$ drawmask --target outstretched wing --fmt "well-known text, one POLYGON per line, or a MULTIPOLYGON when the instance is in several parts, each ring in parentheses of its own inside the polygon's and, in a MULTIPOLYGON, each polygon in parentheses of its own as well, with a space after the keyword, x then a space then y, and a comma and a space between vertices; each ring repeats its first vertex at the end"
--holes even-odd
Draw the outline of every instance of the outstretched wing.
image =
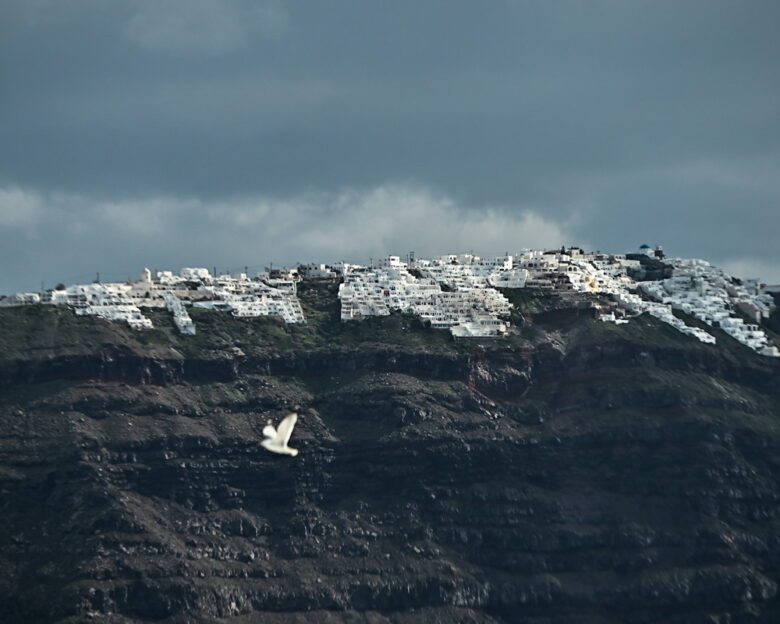
POLYGON ((294 427, 297 421, 297 414, 293 412, 284 418, 279 424, 277 430, 277 440, 284 446, 286 446, 289 440, 294 427))
POLYGON ((262 431, 263 435, 267 438, 274 438, 277 436, 277 432, 275 428, 270 424, 269 424, 264 427, 262 431))

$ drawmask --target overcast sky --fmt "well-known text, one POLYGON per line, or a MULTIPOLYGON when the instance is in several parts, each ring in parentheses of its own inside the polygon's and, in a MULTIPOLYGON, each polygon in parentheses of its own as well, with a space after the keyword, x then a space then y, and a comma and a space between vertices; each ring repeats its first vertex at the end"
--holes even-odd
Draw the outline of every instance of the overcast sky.
POLYGON ((0 293, 90 280, 98 270, 104 280, 134 277, 144 268, 214 267, 232 270, 301 261, 365 260, 389 253, 422 255, 467 250, 488 254, 565 244, 616 252, 634 250, 641 243, 662 244, 670 255, 707 258, 739 274, 780 283, 780 3, 775 0, 576 1, 283 0, 2 0, 0 10, 0 293))

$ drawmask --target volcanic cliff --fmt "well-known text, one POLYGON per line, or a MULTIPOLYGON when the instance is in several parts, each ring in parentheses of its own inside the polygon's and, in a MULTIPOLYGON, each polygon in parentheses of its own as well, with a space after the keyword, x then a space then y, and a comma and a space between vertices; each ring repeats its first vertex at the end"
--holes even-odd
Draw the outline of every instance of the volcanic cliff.
POLYGON ((193 310, 198 336, 178 336, 165 314, 152 315, 158 329, 140 332, 45 305, 1 310, 0 319, 0 622, 19 622, 478 622, 558 623, 780 622, 780 361, 759 356, 719 332, 717 345, 705 345, 645 315, 620 326, 595 321, 591 299, 513 291, 515 333, 499 340, 459 341, 404 314, 340 324, 335 283, 304 281, 299 294, 309 321, 304 327, 193 310), (290 444, 301 451, 295 458, 270 454, 258 445, 263 426, 296 405, 302 414, 290 444))

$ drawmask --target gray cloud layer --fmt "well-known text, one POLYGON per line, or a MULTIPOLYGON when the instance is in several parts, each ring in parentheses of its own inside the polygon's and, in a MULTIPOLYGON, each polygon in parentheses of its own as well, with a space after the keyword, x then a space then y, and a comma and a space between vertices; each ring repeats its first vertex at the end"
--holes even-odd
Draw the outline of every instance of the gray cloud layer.
POLYGON ((105 271, 125 272, 156 259, 173 267, 198 261, 228 265, 304 259, 315 249, 338 257, 333 241, 366 241, 343 251, 365 255, 441 247, 440 232, 450 232, 455 247, 481 248, 488 241, 511 249, 510 241, 489 234, 497 223, 528 225, 533 218, 566 241, 619 250, 654 241, 679 255, 700 255, 780 282, 780 216, 779 39, 776 35, 780 6, 776 2, 700 1, 490 2, 305 2, 176 0, 106 3, 95 0, 7 0, 0 8, 0 258, 6 270, 0 291, 36 285, 40 279, 57 280, 98 264, 105 271), (230 216, 215 220, 214 211, 250 205, 268 216, 236 228, 230 216), (436 227, 437 210, 451 211, 474 228, 473 243, 454 226, 436 227), (423 197, 430 227, 409 220, 409 206, 389 204, 423 197), (284 246, 265 225, 295 223, 284 246), (360 212, 358 206, 377 196, 386 197, 383 212, 360 212), (408 235, 392 216, 397 211, 415 226, 408 235), (129 228, 141 215, 149 222, 147 229, 129 228), (105 206, 114 206, 115 221, 105 219, 105 206), (349 225, 343 237, 337 223, 349 225))
POLYGON ((92 197, 61 193, 42 195, 17 189, 0 192, 0 205, 8 207, 0 226, 15 231, 24 264, 59 266, 62 258, 69 258, 70 273, 58 277, 66 282, 94 279, 98 271, 102 279, 121 280, 136 277, 141 267, 159 268, 202 265, 235 272, 249 266, 252 272, 264 269, 261 259, 287 264, 301 262, 367 259, 392 252, 402 255, 411 250, 420 255, 444 254, 453 249, 470 250, 482 254, 501 253, 531 246, 555 246, 573 237, 565 228, 529 209, 509 212, 492 207, 468 210, 445 197, 414 187, 388 186, 368 190, 302 194, 281 200, 259 196, 217 200, 182 199, 170 196, 137 200, 102 200, 92 197))

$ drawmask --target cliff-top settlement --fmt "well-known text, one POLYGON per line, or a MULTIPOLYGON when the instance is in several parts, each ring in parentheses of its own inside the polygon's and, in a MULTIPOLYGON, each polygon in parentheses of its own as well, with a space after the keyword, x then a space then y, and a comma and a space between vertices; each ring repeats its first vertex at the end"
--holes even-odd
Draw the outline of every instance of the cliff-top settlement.
POLYGON ((763 356, 779 357, 780 352, 758 324, 774 310, 774 299, 766 287, 753 280, 739 280, 701 259, 666 259, 661 249, 643 245, 637 254, 586 253, 577 247, 552 251, 532 250, 486 259, 471 254, 449 255, 428 259, 389 257, 365 266, 340 262, 333 265, 301 265, 294 269, 269 270, 254 277, 246 275, 214 275, 205 268, 183 268, 178 275, 162 270, 153 275, 147 268, 136 282, 79 284, 40 293, 19 293, 0 299, 0 305, 59 305, 71 307, 77 315, 94 315, 113 321, 122 321, 139 330, 152 328, 152 321, 143 315, 143 308, 167 308, 181 334, 193 335, 197 330, 186 309, 191 306, 229 313, 237 317, 275 316, 287 323, 305 323, 304 313, 296 295, 297 283, 303 279, 338 279, 342 321, 349 322, 372 316, 383 316, 395 311, 416 315, 459 338, 505 336, 510 330, 509 317, 512 305, 501 290, 529 288, 562 293, 591 293, 603 295, 602 303, 593 303, 595 315, 604 322, 625 323, 632 317, 646 312, 705 343, 716 343, 716 336, 704 329, 687 323, 673 311, 683 312, 710 327, 717 327, 763 356))

